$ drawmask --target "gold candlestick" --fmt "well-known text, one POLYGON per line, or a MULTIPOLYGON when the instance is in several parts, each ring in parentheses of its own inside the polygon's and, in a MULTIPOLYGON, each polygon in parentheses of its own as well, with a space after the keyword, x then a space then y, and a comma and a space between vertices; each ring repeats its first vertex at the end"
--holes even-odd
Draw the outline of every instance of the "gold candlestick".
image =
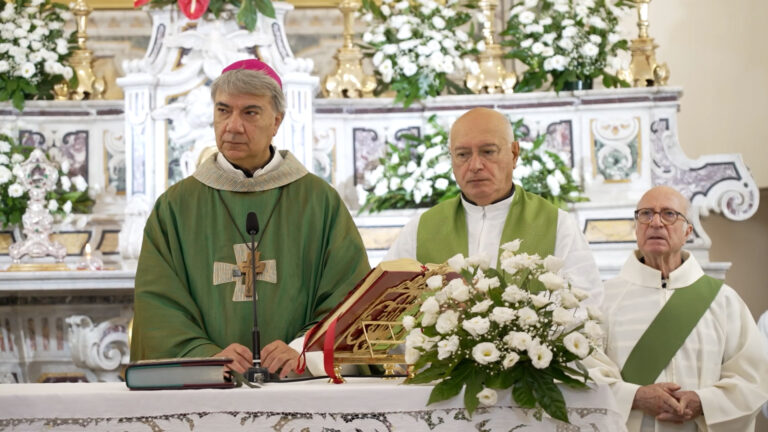
POLYGON ((79 100, 89 97, 93 92, 93 85, 95 78, 92 68, 93 52, 86 48, 86 42, 88 38, 86 30, 88 17, 92 10, 87 4, 85 0, 78 0, 71 9, 75 16, 77 27, 76 38, 77 36, 78 49, 74 50, 72 55, 69 60, 70 64, 73 68, 78 79, 78 84, 77 88, 73 90, 70 97, 75 100, 79 100))
POLYGON ((476 93, 486 93, 491 94, 500 93, 511 94, 517 81, 516 73, 506 71, 502 61, 502 50, 500 45, 495 42, 494 37, 493 21, 495 17, 495 11, 498 5, 498 0, 481 0, 479 4, 484 16, 483 28, 482 32, 484 37, 485 51, 478 55, 478 60, 480 71, 476 74, 469 73, 466 77, 466 86, 476 93))
POLYGON ((638 6, 638 38, 631 41, 630 47, 631 55, 630 72, 633 86, 638 87, 663 86, 667 84, 670 72, 666 63, 662 64, 657 63, 655 55, 655 49, 659 47, 650 36, 648 32, 649 22, 649 4, 651 0, 637 0, 638 6))
POLYGON ((337 98, 346 97, 350 98, 371 97, 376 86, 376 82, 373 76, 365 74, 362 69, 362 60, 363 56, 359 48, 353 44, 353 14, 362 6, 358 0, 342 0, 339 7, 344 17, 344 41, 342 47, 336 52, 337 67, 335 72, 326 76, 323 83, 322 90, 325 97, 333 97, 337 98))

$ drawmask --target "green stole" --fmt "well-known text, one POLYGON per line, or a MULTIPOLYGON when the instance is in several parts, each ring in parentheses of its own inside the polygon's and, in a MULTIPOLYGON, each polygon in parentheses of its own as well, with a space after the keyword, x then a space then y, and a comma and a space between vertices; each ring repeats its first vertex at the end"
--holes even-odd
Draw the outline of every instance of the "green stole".
MULTIPOLYGON (((557 227, 558 208, 539 196, 526 191, 520 185, 515 185, 515 189, 502 233, 500 244, 518 239, 522 240, 519 251, 531 254, 536 253, 543 257, 554 253, 557 227)), ((417 260, 423 263, 442 263, 458 253, 462 253, 466 257, 468 253, 468 236, 465 213, 460 197, 456 196, 433 207, 421 216, 417 231, 417 260)))
POLYGON ((677 289, 659 312, 633 348, 622 369, 621 374, 624 381, 643 386, 653 384, 663 370, 669 363, 709 307, 721 288, 723 282, 704 274, 690 286, 677 289))

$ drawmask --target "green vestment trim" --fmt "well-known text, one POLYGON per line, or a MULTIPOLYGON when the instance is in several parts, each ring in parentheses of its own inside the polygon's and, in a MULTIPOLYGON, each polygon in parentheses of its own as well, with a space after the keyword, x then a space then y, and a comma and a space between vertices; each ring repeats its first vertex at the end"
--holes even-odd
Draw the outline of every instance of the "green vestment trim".
MULTIPOLYGON (((520 252, 532 254, 536 253, 543 257, 554 254, 558 215, 558 208, 539 196, 528 192, 516 184, 515 189, 502 233, 500 245, 521 238, 520 252)), ((468 238, 465 213, 459 196, 440 203, 421 215, 417 231, 417 260, 423 263, 442 263, 458 253, 462 253, 466 257, 468 253, 468 238)))
POLYGON ((284 153, 284 159, 274 172, 254 178, 242 179, 224 170, 212 158, 205 162, 194 175, 175 184, 159 197, 147 222, 135 280, 134 321, 131 348, 131 360, 177 357, 206 357, 214 355, 233 342, 252 348, 253 307, 251 301, 234 301, 236 281, 215 282, 215 263, 237 264, 235 248, 243 243, 246 215, 255 211, 263 225, 274 207, 274 214, 257 247, 263 261, 274 260, 275 283, 258 279, 255 284, 262 347, 276 340, 289 342, 301 335, 337 304, 370 269, 365 249, 353 220, 338 194, 327 182, 307 172, 290 153, 284 153), (231 212, 236 224, 228 216, 225 204, 231 212))
POLYGON ((723 282, 707 275, 703 276, 689 286, 676 289, 672 295, 654 319, 633 348, 622 369, 621 374, 624 381, 643 386, 653 384, 688 337, 719 292, 723 282))

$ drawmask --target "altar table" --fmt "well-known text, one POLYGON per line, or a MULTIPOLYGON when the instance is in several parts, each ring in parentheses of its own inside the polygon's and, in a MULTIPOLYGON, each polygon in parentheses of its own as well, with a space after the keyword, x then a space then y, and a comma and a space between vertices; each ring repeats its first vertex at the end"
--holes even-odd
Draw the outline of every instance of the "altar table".
POLYGON ((476 431, 507 431, 511 430, 568 432, 589 431, 615 432, 625 430, 609 387, 597 386, 587 392, 563 388, 571 425, 545 417, 541 423, 532 417, 532 411, 516 407, 508 391, 500 392, 496 406, 478 408, 470 419, 463 408, 463 395, 440 403, 426 405, 432 385, 401 385, 401 380, 384 380, 372 378, 352 378, 344 385, 329 384, 325 379, 291 383, 269 383, 259 389, 252 388, 149 391, 130 391, 121 383, 0 384, 0 431, 232 431, 237 430, 260 431, 476 431))

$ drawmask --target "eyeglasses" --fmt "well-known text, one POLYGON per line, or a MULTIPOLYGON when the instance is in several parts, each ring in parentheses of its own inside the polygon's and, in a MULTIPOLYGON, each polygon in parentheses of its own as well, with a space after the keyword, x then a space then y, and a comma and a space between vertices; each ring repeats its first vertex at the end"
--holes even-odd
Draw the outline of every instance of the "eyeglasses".
POLYGON ((659 214, 661 222, 666 225, 671 225, 675 224, 678 218, 682 218, 686 223, 689 223, 686 217, 681 213, 672 209, 663 209, 658 212, 650 208, 636 209, 633 215, 637 221, 643 224, 650 224, 656 214, 659 214))
MULTIPOLYGON (((487 162, 493 162, 497 161, 501 153, 501 151, 499 147, 495 145, 487 145, 489 146, 484 146, 477 150, 477 154, 479 157, 487 162)), ((463 164, 469 161, 475 153, 469 149, 461 148, 452 152, 452 159, 458 164, 463 164)))

